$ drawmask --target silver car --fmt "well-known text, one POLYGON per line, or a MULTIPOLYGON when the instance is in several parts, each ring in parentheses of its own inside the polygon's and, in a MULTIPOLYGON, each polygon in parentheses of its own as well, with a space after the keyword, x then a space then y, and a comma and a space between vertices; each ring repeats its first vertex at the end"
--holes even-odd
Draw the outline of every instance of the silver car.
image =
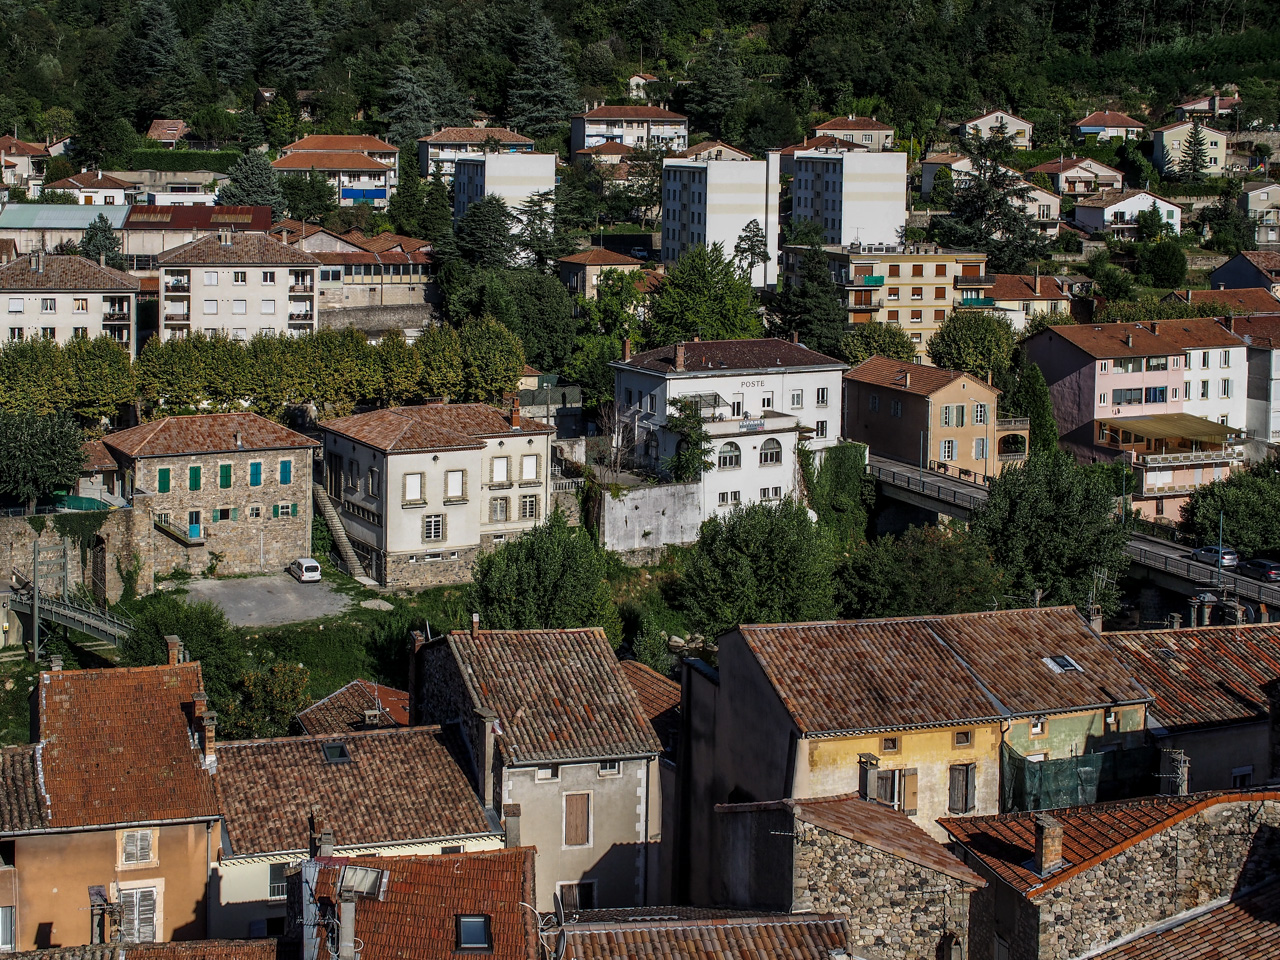
POLYGON ((1240 560, 1237 553, 1232 547, 1204 546, 1195 549, 1192 553, 1193 560, 1201 563, 1224 568, 1235 568, 1240 560))

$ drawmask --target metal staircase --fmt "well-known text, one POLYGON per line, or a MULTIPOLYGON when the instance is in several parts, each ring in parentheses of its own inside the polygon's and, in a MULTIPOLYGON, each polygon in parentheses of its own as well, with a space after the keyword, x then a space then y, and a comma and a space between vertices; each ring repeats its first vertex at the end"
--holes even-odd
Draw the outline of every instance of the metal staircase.
POLYGON ((354 578, 363 582, 368 580, 362 564, 347 536, 337 511, 321 483, 313 483, 313 498, 317 508, 324 517, 336 550, 347 569, 347 573, 354 578))

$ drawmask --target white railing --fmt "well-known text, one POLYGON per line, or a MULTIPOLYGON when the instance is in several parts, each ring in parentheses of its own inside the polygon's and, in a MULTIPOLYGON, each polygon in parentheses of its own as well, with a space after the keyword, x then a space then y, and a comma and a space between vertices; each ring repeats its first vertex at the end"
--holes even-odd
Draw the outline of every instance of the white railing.
POLYGON ((1196 451, 1176 453, 1138 455, 1139 462, 1146 465, 1191 464, 1241 460, 1245 459, 1243 449, 1234 449, 1219 451, 1196 451))

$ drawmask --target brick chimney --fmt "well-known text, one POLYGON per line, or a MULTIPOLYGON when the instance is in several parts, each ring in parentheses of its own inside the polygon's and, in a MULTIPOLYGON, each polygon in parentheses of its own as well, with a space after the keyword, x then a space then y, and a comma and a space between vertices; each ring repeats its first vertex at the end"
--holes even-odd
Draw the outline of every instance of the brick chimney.
POLYGON ((623 339, 622 352, 622 358, 623 362, 629 361, 631 356, 631 341, 629 337, 623 339))
POLYGON ((313 806, 311 816, 311 857, 332 857, 334 850, 334 834, 319 806, 313 806))
POLYGON ((791 338, 791 343, 799 345, 799 337, 798 330, 792 331, 791 338))
POLYGON ((211 772, 216 772, 216 732, 217 714, 213 711, 208 711, 203 714, 201 718, 204 730, 203 744, 204 756, 204 766, 211 772))
POLYGON ((180 638, 176 635, 168 635, 165 637, 168 653, 168 665, 175 666, 182 662, 183 647, 180 638))
POLYGON ((472 638, 477 640, 479 639, 480 625, 480 616, 477 612, 472 614, 471 633, 472 638))
POLYGON ((193 718, 198 721, 203 717, 207 709, 207 696, 204 690, 200 688, 193 696, 193 718))
POLYGON ((685 344, 681 342, 676 345, 675 354, 674 369, 678 371, 684 371, 685 367, 685 344))
POLYGON ((1040 813, 1035 816, 1035 854, 1034 865, 1037 873, 1042 877, 1056 868, 1062 863, 1063 827, 1056 819, 1046 813, 1040 813))
POLYGON ((514 396, 510 420, 510 425, 513 430, 517 430, 521 429, 520 401, 518 396, 514 396))
POLYGON ((1159 334, 1159 323, 1156 321, 1152 321, 1151 326, 1152 334, 1158 336, 1159 334))

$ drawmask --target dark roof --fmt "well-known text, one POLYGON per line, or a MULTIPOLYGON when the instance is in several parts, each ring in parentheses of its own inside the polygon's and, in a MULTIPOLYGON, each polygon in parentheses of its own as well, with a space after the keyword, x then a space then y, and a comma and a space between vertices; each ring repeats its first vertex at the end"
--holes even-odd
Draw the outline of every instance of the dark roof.
POLYGON ((1095 359, 1168 355, 1198 349, 1241 347, 1245 345, 1241 337, 1227 330, 1212 318, 1167 320, 1145 323, 1074 324, 1053 326, 1035 335, 1052 339, 1056 334, 1095 359))
POLYGON ((682 694, 680 684, 635 660, 624 660, 619 663, 620 669, 635 690, 641 705, 665 751, 669 754, 673 753, 678 739, 680 722, 679 715, 682 694))
MULTIPOLYGON (((843 362, 786 340, 769 338, 715 341, 692 341, 684 343, 684 372, 700 373, 799 367, 846 367, 843 362)), ((618 365, 664 373, 675 371, 676 345, 670 345, 633 354, 629 361, 617 361, 618 365)))
POLYGON ((1156 698, 1150 710, 1153 720, 1172 732, 1200 727, 1243 722, 1259 722, 1267 720, 1266 698, 1260 687, 1280 676, 1280 624, 1109 633, 1105 637, 1131 667, 1136 678, 1156 698))
POLYGON ((264 233, 245 233, 236 231, 230 234, 229 243, 224 243, 223 238, 216 234, 205 236, 165 251, 157 257, 159 263, 172 266, 225 265, 315 265, 319 262, 308 253, 264 233))
POLYGON ((1256 804, 1265 800, 1280 801, 1280 790, 1259 789, 1248 791, 1228 791, 1177 796, 1163 795, 1146 798, 1057 809, 1048 812, 1063 828, 1063 865, 1043 878, 1034 869, 1036 811, 973 817, 940 818, 938 822, 961 845, 1004 882, 1023 895, 1036 895, 1126 850, 1188 817, 1223 804, 1241 802, 1256 804))
POLYGON ((616 141, 607 141, 593 146, 578 150, 577 154, 581 155, 585 154, 589 156, 626 156, 635 152, 636 148, 616 141))
POLYGON ((1274 314, 1233 317, 1230 322, 1232 330, 1246 339, 1250 345, 1272 349, 1280 348, 1280 310, 1274 314))
POLYGON ((212 819, 219 814, 212 783, 193 744, 188 717, 195 693, 203 689, 199 662, 174 665, 42 672, 38 688, 40 755, 49 826, 53 829, 127 824, 147 821, 212 819))
POLYGON ((966 379, 982 388, 995 393, 999 391, 968 374, 920 364, 906 363, 877 355, 869 358, 844 374, 844 378, 927 397, 960 379, 966 379))
POLYGON ((315 805, 325 813, 339 846, 353 846, 494 833, 467 777, 452 757, 461 754, 462 745, 436 727, 418 727, 333 735, 217 743, 215 786, 233 856, 247 856, 308 849, 311 832, 309 817, 315 805), (345 745, 350 762, 327 762, 322 747, 337 742, 345 745))
POLYGON ((775 625, 742 625, 738 630, 803 735, 910 728, 1029 715, 1148 700, 1148 695, 1130 679, 1127 669, 1072 606, 937 616, 775 625), (1042 658, 1068 656, 1083 669, 1058 671, 1042 658))
MULTIPOLYGON (((391 453, 446 449, 481 449, 483 438, 502 436, 515 432, 508 417, 498 409, 487 404, 475 403, 446 404, 438 403, 379 410, 321 422, 320 429, 344 436, 376 449, 391 453)), ((553 432, 544 423, 521 416, 519 434, 538 435, 553 432)))
POLYGON ((698 919, 643 920, 628 922, 581 922, 567 925, 565 960, 765 960, 826 960, 843 955, 847 947, 849 934, 846 920, 835 916, 810 914, 698 919))
POLYGON ((877 121, 873 118, 846 116, 844 117, 837 117, 817 125, 815 131, 833 130, 846 131, 870 131, 891 132, 893 127, 877 121))
POLYGON ((101 440, 86 440, 82 445, 82 450, 85 455, 85 461, 81 468, 81 472, 108 471, 117 469, 118 465, 101 440))
POLYGON ((306 733, 314 735, 347 733, 364 729, 365 710, 379 710, 379 727, 405 727, 409 725, 409 696, 406 692, 358 678, 297 714, 297 718, 306 733))
POLYGON ((39 745, 24 745, 0 749, 0 833, 11 833, 40 830, 48 825, 46 805, 40 782, 39 745))
POLYGON ((491 138, 503 143, 533 144, 535 140, 505 128, 497 127, 446 127, 432 135, 419 138, 419 142, 426 142, 432 144, 452 144, 456 143, 479 144, 491 138))
POLYGON ((576 116, 588 119, 623 119, 672 120, 688 120, 685 116, 659 107, 630 105, 612 106, 607 105, 594 108, 576 116))
POLYGON ((363 250, 338 252, 317 251, 312 254, 321 265, 368 264, 425 264, 433 262, 430 255, 420 251, 406 253, 399 251, 390 251, 378 253, 363 250))
POLYGON ((575 629, 453 631, 447 639, 475 707, 491 709, 501 720, 497 743, 509 764, 655 755, 662 751, 633 686, 624 675, 603 630, 596 628, 575 629))
POLYGON ((12 953, 7 956, 27 960, 277 960, 277 941, 269 938, 252 940, 192 940, 151 943, 124 943, 58 947, 46 949, 12 953))
POLYGON ((216 206, 198 205, 186 206, 164 205, 134 205, 129 208, 122 229, 135 230, 163 229, 215 231, 224 227, 230 227, 238 231, 264 233, 272 227, 272 211, 270 206, 216 206))
POLYGON ((1243 257, 1252 264, 1275 278, 1280 279, 1280 253, 1268 251, 1243 251, 1238 255, 1243 257))
POLYGON ((302 449, 320 446, 318 442, 252 412, 239 412, 167 417, 110 434, 103 438, 104 444, 114 453, 121 453, 130 458, 177 456, 197 454, 245 452, 254 450, 302 449))
POLYGON ((137 184, 129 182, 95 171, 89 171, 70 176, 51 183, 44 184, 42 190, 94 190, 111 189, 130 190, 135 188, 137 184))
POLYGON ((626 255, 613 252, 600 247, 592 247, 591 249, 559 258, 559 262, 585 265, 606 266, 641 266, 644 261, 626 255))
POLYGON ((1144 128, 1143 123, 1122 113, 1111 111, 1096 111, 1081 119, 1073 122, 1072 127, 1094 126, 1107 127, 1144 128))
MULTIPOLYGON (((1155 132, 1167 132, 1181 127, 1193 125, 1195 119, 1189 118, 1184 120, 1178 121, 1156 128, 1155 132)), ((1210 127, 1208 124, 1202 123, 1200 128, 1204 131, 1218 134, 1223 136, 1227 136, 1227 132, 1210 127)))
POLYGON ((1092 960, 1260 960, 1265 957, 1280 957, 1280 883, 1275 882, 1235 897, 1224 904, 1214 905, 1158 924, 1150 931, 1100 953, 1092 954, 1092 960))
POLYGON ((29 254, 0 266, 0 291, 79 291, 133 293, 139 289, 139 281, 127 273, 103 266, 92 260, 77 255, 29 254), (40 269, 32 269, 33 258, 40 265, 40 269))

